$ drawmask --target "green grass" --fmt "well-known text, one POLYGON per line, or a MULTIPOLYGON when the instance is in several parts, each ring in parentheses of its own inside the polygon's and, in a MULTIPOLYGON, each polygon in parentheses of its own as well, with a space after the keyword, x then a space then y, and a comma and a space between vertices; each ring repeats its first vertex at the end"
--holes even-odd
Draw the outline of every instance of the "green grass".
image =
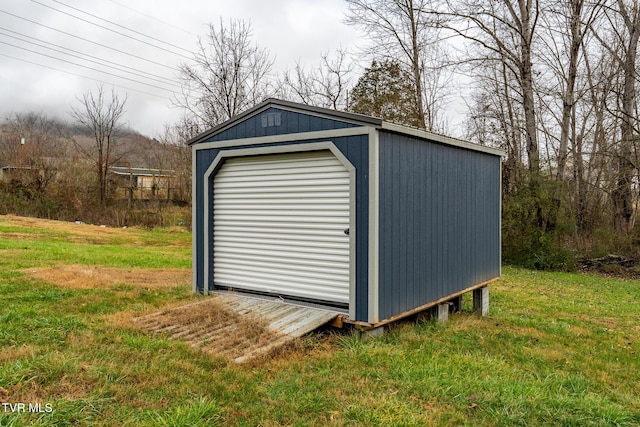
POLYGON ((21 425, 66 426, 126 426, 297 425, 398 426, 451 425, 480 426, 640 426, 640 282, 577 274, 538 272, 505 267, 501 281, 491 285, 491 314, 483 319, 469 312, 470 297, 465 298, 466 312, 451 316, 449 323, 407 322, 396 324, 382 337, 364 340, 348 334, 332 333, 308 336, 276 357, 243 367, 194 350, 183 344, 135 331, 114 320, 119 315, 201 298, 190 294, 190 285, 157 289, 122 284, 96 289, 72 289, 29 276, 24 269, 74 264, 148 269, 150 275, 165 266, 189 269, 191 260, 190 234, 176 230, 121 230, 111 235, 93 237, 67 230, 56 230, 54 225, 22 225, 12 217, 0 217, 0 403, 50 404, 53 412, 15 413, 0 410, 0 426, 21 425))

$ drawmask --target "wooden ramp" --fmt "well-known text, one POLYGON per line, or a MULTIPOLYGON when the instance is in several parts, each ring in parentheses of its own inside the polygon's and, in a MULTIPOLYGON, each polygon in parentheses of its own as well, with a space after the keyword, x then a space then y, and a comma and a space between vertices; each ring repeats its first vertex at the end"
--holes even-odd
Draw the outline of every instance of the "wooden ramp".
POLYGON ((334 320, 341 313, 324 309, 296 305, 278 300, 270 300, 231 293, 226 293, 213 296, 205 300, 156 312, 133 319, 134 326, 151 333, 165 335, 172 339, 180 340, 205 351, 232 359, 237 363, 242 363, 269 352, 334 320))

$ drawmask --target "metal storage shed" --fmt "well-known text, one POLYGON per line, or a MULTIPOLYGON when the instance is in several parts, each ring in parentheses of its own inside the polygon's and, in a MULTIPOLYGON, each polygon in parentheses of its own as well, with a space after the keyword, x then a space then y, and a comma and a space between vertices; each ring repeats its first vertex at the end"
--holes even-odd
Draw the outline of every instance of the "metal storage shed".
POLYGON ((207 293, 219 290, 234 290, 250 294, 275 295, 287 300, 311 303, 343 311, 346 321, 372 327, 484 286, 500 276, 500 201, 501 151, 356 114, 340 112, 274 99, 270 99, 191 140, 193 158, 193 292, 207 293))

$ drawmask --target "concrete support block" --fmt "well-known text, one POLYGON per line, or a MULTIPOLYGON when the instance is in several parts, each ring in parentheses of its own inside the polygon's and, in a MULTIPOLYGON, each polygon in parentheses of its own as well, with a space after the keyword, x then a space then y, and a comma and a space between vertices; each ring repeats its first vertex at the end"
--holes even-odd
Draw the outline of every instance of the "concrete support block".
POLYGON ((479 313, 483 316, 487 315, 489 311, 489 288, 486 286, 473 290, 473 311, 479 313))
POLYGON ((372 337, 376 337, 380 336, 384 334, 384 326, 379 327, 367 330, 364 330, 360 331, 360 339, 364 339, 372 337))
POLYGON ((434 311, 435 317, 436 318, 438 322, 446 322, 448 321, 448 317, 450 304, 448 303, 444 303, 438 305, 434 307, 434 311))

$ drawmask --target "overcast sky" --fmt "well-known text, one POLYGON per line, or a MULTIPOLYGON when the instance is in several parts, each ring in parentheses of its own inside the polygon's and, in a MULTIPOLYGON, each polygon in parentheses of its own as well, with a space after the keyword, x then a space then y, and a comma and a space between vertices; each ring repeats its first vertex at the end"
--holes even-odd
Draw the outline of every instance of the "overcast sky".
POLYGON ((159 136, 164 125, 176 122, 179 111, 171 106, 170 80, 176 80, 176 67, 187 60, 196 45, 197 37, 206 35, 208 23, 240 18, 251 22, 255 42, 276 57, 274 71, 293 68, 297 60, 311 67, 319 63, 321 53, 341 47, 351 49, 357 42, 358 32, 342 23, 346 6, 344 0, 181 0, 175 1, 125 0, 1 0, 0 8, 0 118, 15 112, 35 111, 67 119, 71 105, 78 105, 77 97, 94 90, 101 81, 107 89, 114 88, 121 96, 128 95, 126 122, 132 128, 151 137, 159 136), (97 71, 97 69, 121 76, 127 79, 97 71))

